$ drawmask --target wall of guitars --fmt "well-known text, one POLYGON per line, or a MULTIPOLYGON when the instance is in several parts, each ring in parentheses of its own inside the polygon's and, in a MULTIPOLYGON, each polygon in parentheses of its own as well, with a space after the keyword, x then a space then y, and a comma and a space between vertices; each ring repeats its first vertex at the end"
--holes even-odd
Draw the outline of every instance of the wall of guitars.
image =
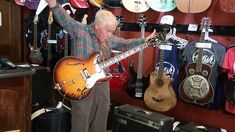
MULTIPOLYGON (((111 92, 125 92, 132 98, 144 101, 146 106, 154 111, 165 112, 174 109, 179 101, 189 104, 201 107, 205 109, 220 110, 224 109, 231 114, 235 114, 235 91, 233 80, 235 73, 235 58, 230 56, 235 55, 235 29, 235 11, 234 0, 199 0, 195 1, 189 0, 121 0, 83 0, 60 0, 61 5, 67 10, 70 16, 85 24, 90 24, 94 17, 95 12, 101 8, 105 8, 112 11, 116 15, 119 22, 116 35, 126 38, 139 37, 143 37, 149 34, 155 28, 159 34, 163 35, 163 40, 156 48, 150 47, 130 57, 126 58, 110 67, 113 78, 110 80, 111 92), (173 20, 172 23, 162 23, 164 16, 172 16, 173 20)), ((70 54, 68 51, 71 47, 68 34, 57 24, 47 7, 35 18, 35 14, 39 0, 34 3, 23 3, 24 10, 23 19, 25 51, 25 61, 51 67, 52 71, 58 60, 70 54)), ((117 54, 123 54, 118 49, 114 49, 113 57, 117 54)))

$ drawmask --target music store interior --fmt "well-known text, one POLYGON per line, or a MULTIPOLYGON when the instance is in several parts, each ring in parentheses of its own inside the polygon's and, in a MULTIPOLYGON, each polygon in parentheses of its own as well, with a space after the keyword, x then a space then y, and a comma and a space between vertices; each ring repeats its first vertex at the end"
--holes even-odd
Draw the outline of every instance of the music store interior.
POLYGON ((58 4, 74 19, 81 24, 89 25, 94 22, 96 12, 102 9, 106 9, 114 14, 118 23, 116 30, 113 35, 126 39, 137 38, 144 38, 156 30, 156 34, 153 39, 144 41, 141 45, 124 51, 119 49, 113 49, 109 59, 105 61, 105 65, 95 57, 88 57, 80 63, 81 59, 71 55, 72 44, 70 35, 56 20, 46 0, 0 0, 0 121, 0 131, 29 132, 71 132, 71 101, 80 101, 90 96, 88 92, 82 93, 84 89, 91 89, 109 75, 110 106, 107 121, 107 132, 114 132, 192 132, 235 132, 235 8, 235 0, 57 0, 58 4), (108 66, 109 72, 103 69, 108 66))

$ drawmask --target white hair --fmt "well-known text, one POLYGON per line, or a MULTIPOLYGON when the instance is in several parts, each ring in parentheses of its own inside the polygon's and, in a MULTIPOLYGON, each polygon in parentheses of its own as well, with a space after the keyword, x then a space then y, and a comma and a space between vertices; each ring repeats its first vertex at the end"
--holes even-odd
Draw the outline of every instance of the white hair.
POLYGON ((95 16, 95 20, 94 23, 98 23, 103 26, 107 26, 112 25, 117 26, 118 23, 116 18, 112 12, 105 9, 102 9, 98 10, 95 16))

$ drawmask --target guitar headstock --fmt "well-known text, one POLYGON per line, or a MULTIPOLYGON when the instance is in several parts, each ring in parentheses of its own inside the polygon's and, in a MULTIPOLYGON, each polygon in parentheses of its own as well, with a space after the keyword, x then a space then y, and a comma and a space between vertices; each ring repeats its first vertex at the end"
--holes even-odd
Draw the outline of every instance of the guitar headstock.
POLYGON ((33 23, 36 24, 37 24, 38 20, 38 15, 35 15, 34 18, 33 23))
POLYGON ((118 23, 117 27, 121 28, 123 25, 123 16, 117 16, 116 18, 118 22, 118 23))
POLYGON ((48 24, 51 25, 53 21, 53 15, 51 10, 49 13, 48 20, 48 24))
POLYGON ((146 17, 142 14, 141 14, 138 20, 139 25, 141 26, 145 26, 146 24, 146 17))
POLYGON ((155 36, 147 40, 146 39, 146 43, 148 43, 148 45, 157 46, 163 42, 165 38, 163 34, 156 34, 155 36))
POLYGON ((211 24, 211 19, 208 17, 203 17, 201 21, 201 25, 200 29, 202 32, 204 28, 206 32, 207 30, 208 32, 209 27, 211 24))
POLYGON ((87 20, 88 16, 89 15, 85 14, 82 19, 81 23, 86 24, 87 24, 87 20))

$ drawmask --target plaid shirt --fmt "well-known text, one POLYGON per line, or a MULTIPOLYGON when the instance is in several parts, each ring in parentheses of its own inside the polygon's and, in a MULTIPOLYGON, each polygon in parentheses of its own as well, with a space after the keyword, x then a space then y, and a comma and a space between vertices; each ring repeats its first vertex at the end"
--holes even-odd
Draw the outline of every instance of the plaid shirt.
MULTIPOLYGON (((72 49, 71 54, 72 55, 76 56, 82 59, 86 59, 87 58, 93 53, 97 51, 101 52, 105 52, 102 49, 101 45, 96 37, 94 33, 93 26, 93 24, 89 25, 83 24, 79 22, 78 22, 69 16, 63 8, 59 5, 55 6, 57 7, 52 8, 52 11, 56 20, 69 34, 72 41, 71 48, 72 49)), ((129 39, 124 39, 113 35, 110 39, 106 41, 106 50, 108 57, 109 58, 111 54, 111 50, 117 48, 128 47, 128 49, 139 45, 145 42, 143 38, 129 39)))

